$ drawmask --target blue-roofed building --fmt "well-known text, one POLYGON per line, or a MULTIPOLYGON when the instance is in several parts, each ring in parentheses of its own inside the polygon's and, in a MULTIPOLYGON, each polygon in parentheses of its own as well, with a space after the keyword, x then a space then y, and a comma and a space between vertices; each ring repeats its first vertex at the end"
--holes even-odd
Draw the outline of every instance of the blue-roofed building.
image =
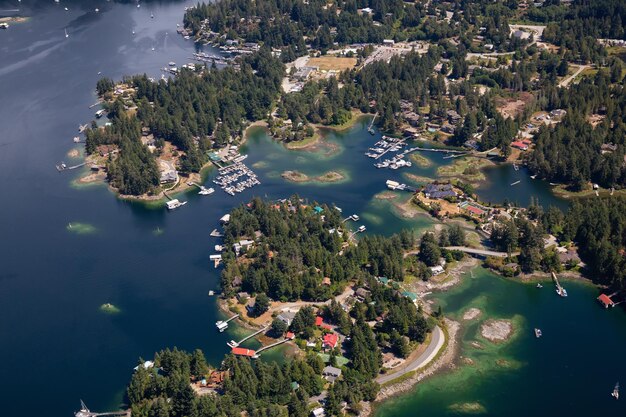
POLYGON ((456 197, 457 193, 453 189, 451 184, 440 184, 433 183, 426 185, 422 191, 427 198, 436 199, 442 199, 450 197, 456 197))
POLYGON ((323 208, 319 206, 315 206, 314 209, 314 210, 317 214, 321 214, 323 212, 323 208))
POLYGON ((402 295, 407 298, 414 302, 417 301, 417 297, 418 298, 416 293, 408 291, 402 291, 401 295, 402 295))
POLYGON ((388 278, 384 277, 378 277, 377 279, 381 284, 386 285, 388 284, 390 280, 388 278))

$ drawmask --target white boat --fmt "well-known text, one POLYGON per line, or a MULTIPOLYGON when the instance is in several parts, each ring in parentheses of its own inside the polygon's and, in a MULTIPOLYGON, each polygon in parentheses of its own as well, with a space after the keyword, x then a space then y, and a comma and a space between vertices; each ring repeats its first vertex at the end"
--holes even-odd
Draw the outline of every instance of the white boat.
POLYGON ((80 142, 80 138, 79 136, 75 136, 73 139, 74 144, 75 143, 79 143, 80 142))
POLYGON ((102 109, 98 110, 95 114, 95 117, 100 118, 106 113, 106 110, 102 109))
POLYGON ((65 33, 65 38, 68 38, 69 36, 69 34, 68 34, 66 29, 64 29, 65 33))
POLYGON ((540 338, 542 336, 542 332, 539 328, 535 328, 534 331, 536 338, 540 338))
POLYGON ((360 232, 364 232, 366 230, 366 226, 362 225, 360 227, 359 225, 358 231, 360 232))
POLYGON ((176 66, 176 63, 172 61, 170 61, 168 65, 172 67, 176 66))
POLYGON ((206 189, 207 188, 202 187, 200 191, 197 193, 200 195, 209 195, 215 192, 214 188, 210 188, 206 189))
POLYGON ((181 203, 178 199, 175 199, 168 201, 166 204, 168 210, 172 210, 182 206, 186 204, 187 203, 186 201, 182 202, 181 203))
POLYGON ((354 214, 351 216, 354 221, 359 221, 360 217, 356 214, 354 214))
POLYGON ((230 220, 230 214, 226 214, 220 218, 220 222, 224 224, 227 224, 230 220))
POLYGON ((616 400, 619 399, 619 382, 617 382, 612 393, 611 394, 616 400))
POLYGON ((9 28, 9 24, 5 22, 1 23, 0 24, 0 29, 7 29, 9 28))
POLYGON ((536 288, 540 288, 539 289, 543 288, 543 285, 540 283, 538 283, 536 287, 536 288))

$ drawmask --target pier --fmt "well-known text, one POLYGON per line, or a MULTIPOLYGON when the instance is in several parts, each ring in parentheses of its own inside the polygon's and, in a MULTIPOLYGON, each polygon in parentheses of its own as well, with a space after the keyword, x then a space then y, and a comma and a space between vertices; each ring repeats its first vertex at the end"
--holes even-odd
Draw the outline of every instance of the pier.
POLYGON ((374 134, 374 130, 373 127, 375 120, 378 115, 378 112, 376 112, 367 129, 370 134, 374 134))
POLYGON ((227 343, 228 346, 232 348, 240 346, 243 343, 253 337, 259 334, 264 332, 269 329, 270 325, 268 325, 263 328, 245 337, 238 342, 236 342, 232 341, 227 343))
POLYGON ((75 417, 87 417, 106 416, 131 417, 131 410, 124 411, 102 412, 103 413, 94 412, 90 411, 87 407, 81 399, 81 410, 74 413, 75 417))
POLYGON ((284 339, 279 341, 263 347, 257 350, 255 356, 254 354, 253 359, 258 359, 261 353, 264 351, 272 348, 287 342, 294 339, 286 337, 284 339))
POLYGON ((355 214, 349 216, 342 220, 342 223, 344 223, 349 220, 355 221, 359 221, 359 216, 355 214))
POLYGON ((567 292, 565 288, 561 286, 561 285, 558 280, 557 276, 553 270, 551 274, 556 287, 556 292, 559 296, 563 297, 567 297, 567 292))
POLYGON ((56 168, 59 172, 67 170, 71 170, 79 168, 87 164, 85 162, 72 166, 68 166, 63 162, 62 162, 58 165, 56 165, 56 168))
POLYGON ((228 323, 233 320, 239 317, 239 314, 237 314, 224 321, 221 320, 216 322, 215 324, 217 329, 221 332, 228 328, 228 323))
POLYGON ((217 229, 214 229, 210 234, 211 237, 223 237, 223 234, 218 231, 217 229))

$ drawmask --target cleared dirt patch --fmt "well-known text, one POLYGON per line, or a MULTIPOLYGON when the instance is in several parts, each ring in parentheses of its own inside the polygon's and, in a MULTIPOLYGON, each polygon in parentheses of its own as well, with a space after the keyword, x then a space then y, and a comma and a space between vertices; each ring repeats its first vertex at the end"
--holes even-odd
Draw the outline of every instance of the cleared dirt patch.
POLYGON ((497 98, 496 101, 497 110, 499 111, 504 118, 515 118, 519 114, 523 112, 526 107, 534 98, 532 94, 525 92, 521 92, 516 97, 504 98, 497 98))
POLYGON ((356 58, 337 57, 329 56, 323 56, 325 57, 310 58, 306 66, 318 67, 322 71, 341 71, 353 68, 357 62, 356 58))

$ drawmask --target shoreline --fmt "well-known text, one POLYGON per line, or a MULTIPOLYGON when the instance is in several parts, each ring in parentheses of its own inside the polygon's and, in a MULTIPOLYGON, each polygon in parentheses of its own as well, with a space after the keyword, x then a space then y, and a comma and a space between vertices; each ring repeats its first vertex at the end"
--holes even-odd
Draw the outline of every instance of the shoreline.
POLYGON ((324 139, 323 130, 329 130, 335 132, 342 132, 352 128, 363 118, 370 116, 372 115, 368 113, 364 113, 359 110, 352 110, 352 118, 346 123, 342 125, 333 125, 311 124, 314 130, 314 134, 310 137, 304 139, 300 141, 295 141, 287 143, 283 142, 284 147, 290 150, 309 150, 319 144, 324 139))
POLYGON ((458 338, 461 327, 460 323, 444 317, 444 325, 442 328, 445 339, 444 343, 433 360, 429 361, 425 366, 417 370, 412 374, 406 374, 398 377, 400 381, 393 380, 382 386, 376 398, 373 402, 364 404, 363 410, 360 415, 364 417, 369 417, 385 402, 391 399, 414 389, 418 383, 428 378, 436 375, 447 370, 455 369, 454 362, 459 358, 459 343, 458 338))

